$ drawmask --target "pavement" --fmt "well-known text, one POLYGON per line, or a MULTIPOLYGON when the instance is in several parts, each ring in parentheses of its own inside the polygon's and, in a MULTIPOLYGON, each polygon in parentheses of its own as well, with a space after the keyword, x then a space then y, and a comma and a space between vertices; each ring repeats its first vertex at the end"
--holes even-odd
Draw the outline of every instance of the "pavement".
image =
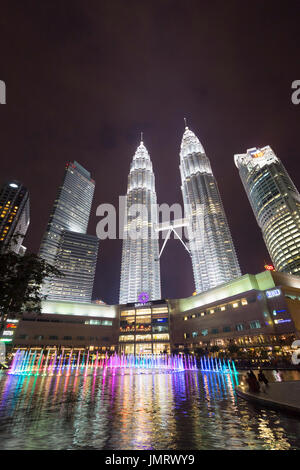
POLYGON ((256 393, 248 391, 248 385, 243 381, 236 389, 237 396, 241 398, 263 407, 267 407, 286 412, 299 415, 300 418, 300 380, 298 381, 291 381, 270 383, 266 389, 266 392, 262 391, 256 393))

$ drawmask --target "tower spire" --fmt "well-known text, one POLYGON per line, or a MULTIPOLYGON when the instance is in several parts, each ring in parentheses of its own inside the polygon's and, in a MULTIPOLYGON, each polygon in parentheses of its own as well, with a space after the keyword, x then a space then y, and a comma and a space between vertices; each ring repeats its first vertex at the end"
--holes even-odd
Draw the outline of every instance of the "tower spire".
POLYGON ((143 132, 141 132, 141 143, 143 143, 143 132))
POLYGON ((188 129, 187 122, 187 120, 184 116, 185 129, 188 129))

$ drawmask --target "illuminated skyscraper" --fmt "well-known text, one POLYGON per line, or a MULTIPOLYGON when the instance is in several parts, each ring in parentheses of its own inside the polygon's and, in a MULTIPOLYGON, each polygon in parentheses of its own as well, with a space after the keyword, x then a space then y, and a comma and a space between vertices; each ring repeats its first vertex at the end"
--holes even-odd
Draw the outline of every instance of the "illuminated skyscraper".
POLYGON ((300 274, 300 195, 283 165, 269 145, 260 149, 254 148, 250 149, 244 154, 238 154, 234 156, 235 164, 239 170, 240 176, 255 216, 271 258, 276 270, 292 274, 300 274))
POLYGON ((54 278, 51 282, 50 289, 51 293, 50 300, 60 300, 82 302, 91 302, 98 250, 98 238, 95 236, 68 231, 62 231, 61 240, 56 260, 56 267, 65 275, 61 278, 54 278))
POLYGON ((217 183, 213 175, 210 162, 201 143, 194 133, 186 127, 182 139, 180 155, 180 167, 182 186, 181 186, 185 208, 185 216, 189 222, 188 232, 189 246, 192 262, 196 293, 202 292, 229 281, 241 275, 236 253, 218 188, 217 183))
POLYGON ((40 256, 63 272, 65 277, 58 279, 50 279, 45 282, 43 288, 43 294, 47 296, 47 300, 69 300, 90 302, 91 298, 94 279, 98 247, 98 239, 86 234, 95 186, 95 182, 88 171, 75 161, 66 165, 64 178, 53 207, 48 225, 40 249, 40 256), (82 269, 82 276, 80 276, 80 264, 82 269))
POLYGON ((2 186, 0 193, 0 252, 12 251, 18 254, 24 253, 25 248, 21 246, 27 231, 30 221, 30 215, 29 192, 19 181, 10 181, 2 186))
POLYGON ((128 178, 128 184, 126 200, 126 208, 127 212, 125 216, 122 257, 120 292, 120 303, 138 302, 140 294, 145 294, 145 298, 149 298, 149 300, 156 300, 161 298, 160 268, 158 257, 159 246, 158 245, 158 237, 154 230, 154 226, 158 221, 158 217, 156 205, 157 201, 155 189, 155 180, 151 161, 147 150, 142 140, 132 160, 130 171, 128 178))

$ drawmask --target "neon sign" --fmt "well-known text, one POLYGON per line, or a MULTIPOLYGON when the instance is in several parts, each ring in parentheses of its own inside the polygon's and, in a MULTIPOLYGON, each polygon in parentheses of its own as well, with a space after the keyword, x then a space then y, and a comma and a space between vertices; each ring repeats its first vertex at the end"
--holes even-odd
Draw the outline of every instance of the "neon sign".
POLYGON ((278 289, 274 289, 272 290, 266 291, 266 294, 267 298, 271 298, 276 297, 281 295, 281 291, 278 289))
POLYGON ((143 292, 139 294, 138 298, 138 302, 144 304, 146 304, 149 300, 149 294, 147 292, 143 292))
POLYGON ((266 270, 273 271, 275 270, 274 266, 270 265, 265 265, 264 267, 266 270))

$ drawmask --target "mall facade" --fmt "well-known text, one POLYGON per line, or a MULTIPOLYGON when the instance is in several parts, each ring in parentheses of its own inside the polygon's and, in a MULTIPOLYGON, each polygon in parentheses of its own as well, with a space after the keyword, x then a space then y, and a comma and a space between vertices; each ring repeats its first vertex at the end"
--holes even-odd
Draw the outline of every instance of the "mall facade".
POLYGON ((270 354, 284 350, 288 351, 293 341, 300 337, 300 277, 267 270, 256 275, 247 274, 202 293, 187 298, 160 300, 144 303, 130 303, 122 305, 107 305, 103 304, 48 301, 42 303, 42 314, 25 313, 21 320, 7 318, 6 327, 0 340, 12 344, 14 348, 73 349, 87 349, 97 351, 141 354, 188 351, 195 354, 200 349, 209 350, 213 345, 224 351, 233 343, 245 351, 266 349, 270 354))

